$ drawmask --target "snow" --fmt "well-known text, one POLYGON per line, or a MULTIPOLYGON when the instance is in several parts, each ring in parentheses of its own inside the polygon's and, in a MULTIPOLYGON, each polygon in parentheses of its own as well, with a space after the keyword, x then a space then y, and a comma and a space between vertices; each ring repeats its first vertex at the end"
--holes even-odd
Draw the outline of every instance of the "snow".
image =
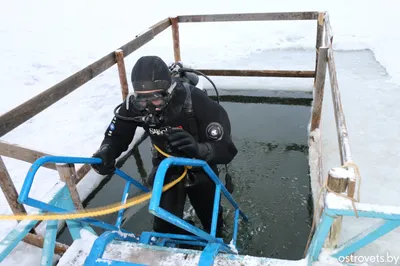
MULTIPOLYGON (((400 207, 398 204, 397 206, 383 205, 363 203, 357 203, 356 201, 355 206, 357 210, 358 211, 371 212, 375 212, 379 213, 388 214, 400 215, 400 207)), ((325 198, 326 204, 326 206, 332 209, 336 209, 353 210, 353 206, 352 205, 351 200, 348 199, 343 197, 338 196, 332 193, 328 193, 325 198)))
POLYGON ((85 260, 88 255, 90 252, 95 240, 97 239, 97 236, 83 229, 80 232, 82 238, 74 241, 72 245, 68 248, 67 252, 62 256, 57 265, 62 266, 84 265, 85 260))
MULTIPOLYGON (((361 203, 383 205, 388 206, 399 205, 400 195, 398 187, 398 178, 400 171, 398 164, 400 157, 400 148, 398 144, 399 121, 400 113, 397 107, 400 85, 388 77, 386 70, 376 62, 374 56, 368 51, 354 51, 350 52, 335 53, 335 58, 344 113, 346 120, 352 157, 360 171, 361 179, 360 193, 361 203)), ((330 169, 341 166, 338 143, 329 82, 325 85, 327 92, 324 97, 321 132, 323 149, 323 176, 326 177, 330 169)), ((394 256, 400 256, 400 247, 397 243, 400 236, 400 228, 395 229, 355 253, 360 256, 379 255, 388 253, 394 256)), ((339 242, 341 244, 374 224, 377 220, 368 218, 344 217, 339 242)), ((392 207, 384 207, 388 213, 393 211, 392 207)))
MULTIPOLYGON (((363 180, 361 190, 363 202, 389 205, 399 200, 397 176, 400 172, 398 162, 400 158, 398 139, 400 111, 397 107, 398 103, 400 78, 400 61, 397 55, 400 39, 396 25, 399 2, 394 0, 368 1, 296 1, 290 0, 271 3, 249 0, 244 2, 237 0, 206 1, 172 5, 169 1, 151 0, 140 6, 129 0, 114 1, 112 7, 108 1, 61 1, 41 0, 32 2, 2 0, 0 12, 0 49, 2 56, 0 82, 1 86, 0 115, 22 103, 129 41, 140 32, 167 16, 191 14, 250 12, 308 11, 313 10, 329 12, 334 36, 334 51, 357 51, 369 48, 378 62, 384 67, 385 78, 373 83, 364 81, 356 72, 359 66, 338 72, 338 76, 353 158, 359 166, 363 180), (351 71, 358 85, 351 87, 342 87, 344 71, 351 71)), ((114 66, 80 88, 3 137, 2 140, 56 155, 89 156, 96 150, 112 117, 112 110, 121 100, 117 68, 114 66)), ((180 24, 181 53, 184 63, 199 68, 274 69, 280 69, 281 62, 262 57, 266 50, 283 49, 315 49, 315 21, 277 22, 265 22, 180 24)), ((235 88, 265 88, 312 91, 312 79, 300 79, 251 78, 249 82, 241 78, 212 78, 221 89, 233 87, 229 85, 235 79, 235 88)), ((332 110, 329 86, 327 86, 324 101, 324 114, 322 120, 323 167, 325 176, 329 169, 339 166, 336 131, 332 110)), ((126 61, 127 75, 129 79, 131 68, 138 57, 147 54, 157 54, 170 63, 173 59, 171 32, 167 29, 152 41, 129 56, 126 61)), ((32 187, 31 196, 38 199, 43 198, 59 180, 56 172, 48 169, 40 169, 32 187)), ((26 265, 22 260, 39 263, 41 254, 38 249, 21 242, 8 260, 0 265, 26 265), (23 250, 25 256, 19 256, 23 250)), ((19 192, 30 164, 8 158, 3 159, 19 192)), ((390 249, 395 254, 400 254, 400 250, 392 244, 399 232, 381 239, 363 252, 377 253, 390 249)), ((91 171, 78 187, 81 198, 85 198, 104 178, 91 171)), ((343 236, 354 235, 355 230, 369 223, 344 219, 343 236)), ((1 221, 0 239, 16 225, 14 221, 1 221)), ((0 213, 12 213, 0 191, 0 213)), ((300 70, 305 64, 294 58, 287 58, 300 70)), ((210 85, 204 81, 206 89, 210 85)))
POLYGON ((229 245, 229 246, 234 253, 238 254, 238 251, 236 247, 233 242, 233 239, 232 239, 229 245))
POLYGON ((335 178, 344 178, 342 179, 351 178, 349 179, 354 178, 354 173, 352 171, 342 168, 332 168, 329 172, 330 175, 335 178))

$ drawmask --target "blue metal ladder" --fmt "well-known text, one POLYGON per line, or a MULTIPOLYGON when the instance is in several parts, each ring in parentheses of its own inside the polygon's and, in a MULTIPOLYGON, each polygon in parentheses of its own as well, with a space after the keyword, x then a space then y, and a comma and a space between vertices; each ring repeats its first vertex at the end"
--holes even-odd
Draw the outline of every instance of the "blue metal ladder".
POLYGON ((85 266, 94 265, 125 265, 129 266, 138 265, 133 263, 123 263, 119 261, 106 260, 102 258, 106 247, 112 240, 119 240, 150 245, 163 246, 174 246, 177 244, 188 244, 196 246, 205 246, 200 258, 199 265, 212 265, 216 255, 220 252, 235 254, 234 250, 220 238, 216 238, 216 229, 221 191, 224 194, 235 209, 234 225, 234 229, 232 241, 235 250, 238 229, 239 215, 246 221, 248 220, 247 216, 242 212, 230 194, 213 171, 205 161, 192 159, 170 157, 162 161, 158 168, 155 178, 149 209, 150 213, 175 225, 194 235, 174 234, 169 234, 153 232, 142 232, 139 239, 132 237, 126 237, 122 236, 116 232, 106 232, 96 240, 90 253, 85 262, 85 266), (169 167, 174 165, 179 166, 187 166, 202 167, 216 185, 213 213, 212 218, 211 233, 208 233, 194 226, 182 219, 165 210, 159 206, 166 172, 169 167))
MULTIPOLYGON (((74 240, 81 238, 80 232, 83 228, 95 234, 90 225, 99 227, 109 230, 98 237, 85 261, 85 265, 139 265, 132 263, 103 259, 104 252, 108 245, 114 240, 122 241, 155 247, 170 247, 181 243, 205 247, 200 256, 199 265, 212 265, 216 256, 220 253, 235 254, 230 245, 225 244, 222 239, 216 237, 216 228, 220 196, 221 192, 225 195, 235 209, 234 228, 232 242, 235 250, 238 228, 239 215, 247 222, 247 218, 235 202, 232 197, 205 161, 171 157, 162 161, 156 174, 149 210, 153 214, 187 231, 193 235, 164 234, 153 232, 144 232, 139 236, 132 234, 120 227, 124 210, 119 211, 115 225, 109 224, 99 220, 90 218, 71 220, 66 220, 67 225, 74 240), (213 213, 211 234, 206 232, 171 214, 159 206, 166 170, 173 165, 198 166, 203 168, 216 185, 216 190, 213 213)), ((28 196, 37 170, 45 163, 81 163, 88 164, 101 163, 100 159, 90 158, 54 156, 44 156, 34 162, 25 179, 19 198, 19 202, 37 208, 42 212, 64 213, 76 210, 65 183, 61 182, 55 185, 47 202, 34 199, 28 196)), ((355 203, 358 212, 358 216, 362 217, 383 219, 382 223, 374 226, 356 236, 332 251, 332 257, 342 259, 400 226, 400 206, 390 206, 355 203)), ((335 217, 342 216, 354 216, 351 202, 347 201, 338 205, 334 194, 328 193, 325 198, 324 210, 318 227, 314 234, 306 258, 307 266, 317 261, 323 247, 324 242, 335 217)), ((2 262, 18 244, 39 221, 21 221, 0 243, 0 262, 2 262)), ((58 225, 58 221, 48 221, 46 229, 41 265, 46 266, 52 265, 58 225)), ((129 186, 134 185, 144 191, 149 191, 146 187, 117 168, 115 173, 127 181, 122 198, 124 204, 128 196, 129 186)), ((263 260, 271 260, 267 258, 259 258, 263 260)))
MULTIPOLYGON (((109 265, 137 265, 137 264, 101 259, 105 249, 112 240, 119 240, 155 246, 174 246, 178 244, 187 244, 205 247, 201 256, 200 265, 212 265, 213 259, 219 252, 235 254, 239 215, 247 222, 247 216, 242 212, 230 194, 213 171, 205 161, 193 159, 170 157, 162 161, 158 168, 155 178, 149 209, 150 213, 187 231, 193 235, 166 234, 153 232, 144 232, 138 237, 120 227, 125 209, 119 211, 115 225, 109 224, 99 220, 91 218, 78 219, 66 221, 69 229, 74 240, 81 238, 80 230, 84 228, 95 234, 93 230, 89 225, 96 226, 108 230, 96 240, 89 255, 85 261, 85 265, 101 265, 105 263, 109 265), (211 230, 209 234, 165 210, 159 206, 166 172, 171 165, 202 167, 216 185, 211 230), (234 230, 232 241, 234 248, 224 242, 222 238, 216 238, 216 229, 221 191, 235 209, 234 230), (158 241, 152 241, 153 237, 158 241)), ((39 209, 41 212, 66 213, 74 210, 74 206, 70 197, 68 189, 64 184, 48 203, 28 197, 36 173, 42 165, 48 163, 89 164, 101 164, 101 159, 96 158, 53 156, 44 156, 35 161, 28 172, 19 196, 19 202, 39 209)), ((37 221, 30 221, 22 225, 23 231, 17 228, 8 234, 0 243, 0 262, 4 259, 30 231, 36 225, 37 221)), ((47 260, 42 260, 42 265, 51 265, 56 238, 58 221, 48 221, 47 225, 45 242, 42 255, 47 260)), ((115 173, 126 181, 121 203, 125 203, 128 196, 129 189, 132 184, 145 192, 149 192, 148 188, 119 169, 115 169, 115 173)))

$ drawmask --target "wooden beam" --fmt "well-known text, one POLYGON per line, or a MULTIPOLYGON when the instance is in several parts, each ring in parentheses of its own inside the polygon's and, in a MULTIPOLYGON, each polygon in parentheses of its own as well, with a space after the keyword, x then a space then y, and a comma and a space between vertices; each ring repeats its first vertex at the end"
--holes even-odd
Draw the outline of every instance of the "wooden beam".
POLYGON ((9 174, 7 169, 1 156, 0 157, 0 186, 7 201, 14 215, 21 214, 26 214, 26 210, 22 204, 18 203, 18 194, 16 189, 9 174))
POLYGON ((122 50, 120 49, 119 49, 115 51, 115 53, 117 64, 119 74, 119 78, 121 87, 122 98, 124 102, 127 96, 128 96, 129 90, 128 85, 124 60, 124 54, 122 50))
POLYGON ((243 70, 213 69, 196 69, 206 75, 213 76, 241 76, 264 77, 285 77, 306 78, 314 78, 315 74, 315 71, 307 71, 285 70, 243 70))
MULTIPOLYGON (((333 191, 337 193, 342 193, 346 191, 349 180, 353 173, 342 168, 332 168, 328 174, 327 186, 333 191)), ((338 216, 334 221, 331 227, 327 238, 324 245, 327 248, 336 248, 338 243, 342 226, 342 222, 343 216, 338 216)))
POLYGON ((313 100, 312 114, 311 123, 311 132, 315 129, 320 127, 321 116, 322 114, 322 109, 324 93, 324 88, 326 77, 327 59, 327 55, 328 47, 320 47, 318 54, 318 64, 316 72, 317 73, 316 80, 314 87, 313 100))
MULTIPOLYGON (((43 156, 48 156, 49 154, 42 152, 38 151, 15 144, 13 144, 0 140, 0 155, 27 162, 32 163, 36 161, 39 158, 43 156)), ((54 163, 47 163, 42 166, 51 169, 56 170, 56 167, 54 163)))
POLYGON ((217 14, 195 15, 190 15, 178 16, 179 23, 180 22, 186 23, 191 22, 217 22, 240 21, 265 21, 288 20, 314 20, 318 18, 318 12, 276 12, 274 13, 244 13, 222 14, 217 14))
POLYGON ((57 165, 58 173, 59 171, 60 179, 64 182, 65 182, 69 190, 71 198, 73 202, 76 209, 77 210, 82 210, 83 206, 81 201, 79 195, 76 185, 77 178, 77 174, 74 167, 74 164, 64 164, 62 165, 57 165))
MULTIPOLYGON (((36 115, 75 90, 112 66, 116 63, 114 51, 95 62, 57 84, 4 114, 0 118, 0 137, 3 136, 12 130, 36 115)), ((133 40, 119 48, 119 49, 123 51, 125 57, 145 44, 150 41, 158 34, 170 26, 170 19, 166 19, 156 24, 143 33, 139 35, 133 40)))
POLYGON ((345 119, 343 108, 341 100, 341 96, 338 85, 337 76, 334 58, 332 47, 328 51, 328 66, 329 70, 330 80, 332 95, 334 110, 338 138, 341 162, 342 166, 345 162, 350 162, 352 161, 349 143, 348 132, 345 119))
POLYGON ((174 56, 175 62, 177 62, 181 61, 180 47, 179 28, 178 21, 178 17, 172 17, 174 18, 170 18, 171 22, 172 33, 173 41, 174 56))
MULTIPOLYGON (((317 74, 318 61, 319 57, 319 50, 320 48, 323 44, 323 36, 324 20, 325 18, 324 13, 320 12, 318 16, 317 24, 316 43, 316 56, 315 70, 317 74)), ((316 82, 316 78, 315 77, 314 83, 316 82)))
POLYGON ((333 40, 333 33, 332 28, 330 22, 329 15, 326 11, 325 13, 325 45, 328 46, 332 46, 333 40))
POLYGON ((356 182, 355 178, 350 178, 349 181, 347 189, 347 193, 348 197, 353 198, 354 198, 354 196, 356 188, 356 182))
POLYGON ((349 178, 352 176, 346 169, 342 168, 332 168, 329 172, 328 174, 327 185, 331 190, 337 193, 342 193, 346 191, 348 183, 349 178))
POLYGON ((313 221, 315 225, 314 229, 318 227, 323 209, 324 208, 323 203, 318 196, 324 184, 324 176, 322 156, 322 149, 321 130, 317 129, 310 132, 309 145, 309 161, 311 182, 312 192, 314 196, 313 199, 314 206, 313 217, 313 221))
POLYGON ((90 165, 88 164, 84 164, 86 165, 82 165, 77 171, 77 177, 76 184, 78 184, 88 172, 92 169, 90 165))
MULTIPOLYGON (((44 238, 40 236, 29 233, 28 234, 23 240, 24 242, 40 248, 43 248, 44 242, 44 238)), ((57 242, 56 242, 55 246, 54 253, 59 255, 61 256, 66 252, 69 247, 68 245, 57 242)))

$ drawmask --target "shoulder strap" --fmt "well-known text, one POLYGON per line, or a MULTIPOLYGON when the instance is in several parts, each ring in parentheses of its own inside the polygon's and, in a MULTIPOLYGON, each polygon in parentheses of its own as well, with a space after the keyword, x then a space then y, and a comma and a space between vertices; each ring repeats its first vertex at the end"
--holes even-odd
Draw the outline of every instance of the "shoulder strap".
POLYGON ((188 127, 189 133, 190 133, 194 136, 197 141, 198 139, 198 133, 197 122, 195 118, 192 102, 191 94, 192 90, 191 85, 186 82, 182 82, 185 88, 186 93, 186 97, 185 101, 183 105, 183 109, 182 110, 184 114, 184 116, 188 124, 189 129, 188 127))

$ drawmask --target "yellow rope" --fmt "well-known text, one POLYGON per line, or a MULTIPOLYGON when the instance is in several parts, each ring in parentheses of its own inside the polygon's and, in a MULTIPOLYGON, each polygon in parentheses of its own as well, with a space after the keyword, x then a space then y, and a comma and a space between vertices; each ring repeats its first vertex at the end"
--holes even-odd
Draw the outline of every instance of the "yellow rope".
MULTIPOLYGON (((84 210, 79 210, 74 212, 62 214, 53 213, 37 214, 31 214, 9 215, 0 215, 0 220, 36 220, 40 221, 51 220, 78 219, 90 217, 95 217, 107 215, 112 213, 117 212, 122 209, 128 208, 141 203, 145 201, 150 199, 152 194, 151 192, 148 192, 129 199, 125 204, 117 203, 111 204, 106 206, 84 210)), ((190 166, 185 166, 184 173, 175 180, 169 183, 163 187, 162 192, 166 191, 175 185, 179 182, 186 176, 188 169, 193 168, 190 166)), ((159 152, 166 157, 170 157, 172 156, 164 152, 155 145, 154 146, 159 152)))

